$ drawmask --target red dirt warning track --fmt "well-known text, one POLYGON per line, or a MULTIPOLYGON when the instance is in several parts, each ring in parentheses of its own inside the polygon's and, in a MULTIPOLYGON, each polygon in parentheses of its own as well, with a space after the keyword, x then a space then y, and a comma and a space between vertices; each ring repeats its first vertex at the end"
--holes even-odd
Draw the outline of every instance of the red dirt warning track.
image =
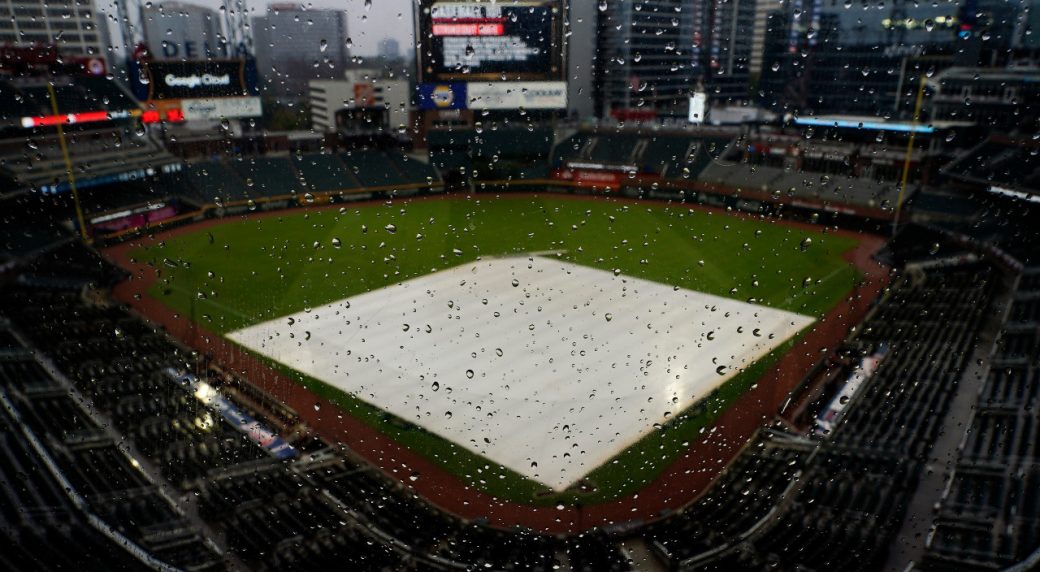
MULTIPOLYGON (((759 427, 773 419, 784 400, 811 368, 835 348, 851 327, 862 320, 874 299, 888 283, 888 270, 871 258, 885 241, 879 237, 844 231, 828 231, 857 239, 859 245, 842 256, 864 273, 863 284, 824 316, 807 335, 749 390, 721 415, 712 430, 695 443, 656 479, 632 497, 595 505, 559 509, 502 501, 473 488, 436 464, 345 413, 219 335, 192 322, 148 294, 149 287, 157 280, 155 268, 131 259, 130 252, 141 246, 242 218, 208 220, 105 249, 104 254, 131 273, 130 278, 114 287, 113 297, 127 304, 184 343, 234 371, 293 408, 314 431, 330 442, 342 443, 437 506, 460 517, 472 519, 482 518, 492 525, 501 527, 522 526, 549 533, 575 533, 597 527, 651 520, 696 499, 710 485, 759 427), (416 482, 407 478, 415 473, 420 474, 416 482)), ((285 210, 244 215, 249 218, 285 216, 285 210)), ((821 226, 792 222, 783 222, 793 227, 820 231, 821 226)), ((706 207, 693 208, 732 216, 755 217, 706 207)), ((573 197, 577 200, 604 200, 595 198, 573 197)), ((673 204, 678 208, 692 208, 686 204, 673 204)))

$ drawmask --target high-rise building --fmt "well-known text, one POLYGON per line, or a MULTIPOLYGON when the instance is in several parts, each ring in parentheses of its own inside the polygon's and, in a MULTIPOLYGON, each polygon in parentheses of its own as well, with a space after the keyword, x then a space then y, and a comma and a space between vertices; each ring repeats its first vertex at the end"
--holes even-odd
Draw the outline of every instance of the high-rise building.
POLYGON ((600 3, 597 24, 596 80, 595 85, 597 111, 602 114, 627 110, 628 116, 643 112, 686 117, 689 96, 696 91, 705 91, 710 101, 729 102, 748 99, 755 21, 756 0, 655 0, 641 3, 617 2, 600 3))
POLYGON ((349 56, 346 44, 348 38, 345 13, 341 10, 323 9, 309 9, 299 4, 269 4, 266 15, 254 17, 252 23, 255 53, 259 74, 265 81, 265 90, 273 94, 307 97, 307 82, 312 79, 333 79, 341 77, 347 64, 349 56))
POLYGON ((390 59, 396 59, 401 57, 400 44, 395 38, 384 38, 380 41, 379 46, 378 55, 383 58, 390 59))
POLYGON ((309 85, 309 101, 313 129, 318 132, 339 132, 352 135, 367 133, 381 133, 396 137, 401 136, 409 125, 411 93, 408 80, 386 77, 381 69, 355 69, 345 75, 341 80, 310 80, 309 85))
POLYGON ((95 55, 103 57, 107 55, 98 26, 104 25, 92 0, 0 0, 0 44, 8 44, 16 46, 45 45, 55 45, 63 53, 82 55, 95 55))
POLYGON ((757 78, 761 77, 766 46, 766 41, 770 20, 770 14, 781 10, 783 4, 782 0, 757 0, 755 5, 751 41, 751 51, 748 69, 750 76, 757 78))
POLYGON ((991 43, 990 51, 997 54, 1012 34, 1006 24, 1010 18, 1001 10, 990 11, 977 2, 968 11, 987 23, 986 33, 975 29, 958 14, 963 10, 955 4, 924 4, 901 0, 888 4, 884 10, 851 10, 815 0, 792 0, 768 15, 760 90, 767 105, 781 112, 791 111, 871 115, 891 114, 904 116, 912 113, 920 77, 927 71, 934 74, 964 58, 973 64, 979 60, 979 44, 991 43), (979 37, 978 42, 967 41, 979 37))
POLYGON ((748 99, 749 73, 753 50, 756 0, 729 0, 725 2, 714 0, 695 0, 687 5, 694 17, 693 42, 693 78, 704 88, 709 100, 724 102, 748 99))
POLYGON ((193 4, 172 1, 146 4, 140 6, 140 20, 145 42, 149 49, 151 57, 158 60, 193 60, 214 58, 227 56, 226 44, 222 36, 220 16, 215 10, 193 4))
POLYGON ((564 21, 566 37, 567 55, 566 62, 567 66, 566 79, 568 91, 567 97, 568 115, 577 118, 595 116, 596 108, 594 101, 595 67, 597 59, 596 48, 596 40, 597 2, 576 2, 572 1, 567 4, 568 16, 564 21))
POLYGON ((652 0, 638 3, 614 1, 599 2, 596 26, 596 63, 594 73, 594 99, 597 115, 604 116, 612 113, 619 116, 647 113, 685 116, 689 96, 695 84, 690 41, 694 33, 692 14, 687 0, 652 0))

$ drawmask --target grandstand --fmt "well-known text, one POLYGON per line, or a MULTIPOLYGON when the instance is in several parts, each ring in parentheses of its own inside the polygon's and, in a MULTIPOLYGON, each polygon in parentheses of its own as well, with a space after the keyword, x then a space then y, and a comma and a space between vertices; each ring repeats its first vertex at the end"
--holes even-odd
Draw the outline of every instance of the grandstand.
POLYGON ((1018 190, 1034 194, 1040 190, 1040 160, 1035 139, 1016 138, 1000 135, 991 135, 977 145, 966 151, 943 168, 943 173, 950 178, 972 185, 980 185, 1018 190))
MULTIPOLYGON (((62 76, 52 81, 59 115, 97 111, 126 112, 139 106, 121 84, 106 78, 81 75, 82 76, 62 76)), ((15 77, 0 79, 0 128, 18 126, 22 117, 32 117, 47 116, 54 114, 46 81, 42 78, 30 78, 15 77)))
POLYGON ((978 396, 964 446, 961 451, 938 515, 934 534, 929 543, 925 566, 929 570, 961 570, 1005 568, 1024 561, 1030 563, 1018 568, 1024 570, 1040 561, 1035 540, 1040 534, 1040 500, 1036 493, 1040 484, 1040 473, 1036 468, 1040 450, 1035 438, 1037 387, 1037 342, 1040 331, 1040 284, 1038 268, 1029 266, 1018 279, 1004 327, 993 358, 992 366, 978 396))
POLYGON ((590 165, 600 165, 643 174, 651 174, 668 179, 696 179, 704 168, 727 148, 735 135, 715 132, 693 135, 666 131, 652 132, 631 131, 605 131, 578 132, 558 143, 553 152, 551 163, 554 168, 576 167, 581 168, 596 168, 590 165))
POLYGON ((440 188, 440 175, 429 163, 398 151, 365 149, 341 154, 307 154, 246 156, 189 162, 185 166, 185 177, 166 176, 160 184, 165 189, 180 189, 180 194, 201 208, 216 206, 227 207, 249 202, 253 207, 274 201, 280 208, 287 199, 302 200, 304 196, 323 197, 348 198, 352 195, 364 198, 375 192, 405 195, 422 190, 436 190, 440 188))
POLYGON ((71 158, 78 185, 83 188, 131 179, 139 179, 162 170, 164 166, 176 163, 176 159, 154 135, 139 127, 134 127, 129 120, 132 113, 140 110, 140 106, 122 85, 105 77, 82 76, 64 76, 54 80, 39 78, 22 78, 0 79, 0 132, 9 135, 0 140, 0 172, 9 182, 0 194, 28 187, 48 192, 61 192, 67 190, 66 166, 56 133, 43 131, 31 134, 27 139, 19 133, 24 119, 55 116, 47 85, 52 82, 58 116, 103 114, 103 121, 80 123, 71 120, 67 129, 68 144, 76 149, 71 158))

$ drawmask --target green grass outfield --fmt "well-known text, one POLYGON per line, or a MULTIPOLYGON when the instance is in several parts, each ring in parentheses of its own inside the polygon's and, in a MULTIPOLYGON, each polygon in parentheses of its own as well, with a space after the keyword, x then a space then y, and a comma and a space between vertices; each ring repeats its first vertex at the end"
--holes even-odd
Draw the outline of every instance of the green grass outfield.
MULTIPOLYGON (((487 256, 558 250, 564 260, 685 288, 819 317, 836 304, 859 279, 859 273, 840 256, 857 244, 852 238, 794 228, 774 221, 739 218, 721 213, 662 206, 658 204, 548 197, 489 197, 405 200, 308 211, 290 211, 266 218, 231 219, 225 224, 175 237, 133 252, 136 259, 154 264, 162 273, 150 293, 165 304, 220 334, 487 256)), ((486 492, 510 501, 543 504, 580 500, 584 504, 603 502, 636 492, 668 466, 699 433, 795 343, 791 340, 715 392, 587 476, 595 490, 544 495, 544 487, 352 396, 274 363, 291 377, 382 432, 486 492)))

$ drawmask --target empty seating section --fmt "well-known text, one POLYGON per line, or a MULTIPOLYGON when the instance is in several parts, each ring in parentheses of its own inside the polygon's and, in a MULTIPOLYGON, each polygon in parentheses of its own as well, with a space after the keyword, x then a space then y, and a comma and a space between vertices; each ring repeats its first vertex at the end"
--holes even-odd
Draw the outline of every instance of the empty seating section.
POLYGON ((313 192, 331 192, 354 189, 360 187, 360 184, 342 161, 336 155, 314 154, 292 156, 293 162, 302 179, 313 192))
POLYGON ((413 183, 422 182, 429 184, 433 184, 439 177, 433 166, 428 163, 404 154, 391 152, 387 154, 392 160, 398 171, 403 174, 404 179, 413 183))
POLYGON ((589 162, 631 167, 639 171, 656 174, 669 179, 695 179, 713 159, 722 155, 732 141, 728 138, 664 132, 601 132, 578 132, 556 145, 552 157, 552 165, 561 166, 569 162, 589 162))
MULTIPOLYGON (((688 157, 687 163, 682 166, 690 171, 690 177, 697 177, 717 158, 722 158, 730 141, 726 139, 707 137, 694 142, 694 147, 688 157)), ((668 177, 675 178, 681 177, 685 178, 685 172, 681 170, 678 172, 670 172, 668 177)))
POLYGON ((254 196, 238 173, 223 163, 214 161, 201 163, 189 164, 185 166, 186 181, 190 184, 194 197, 206 203, 224 203, 247 200, 254 196))
MULTIPOLYGON (((157 169, 166 164, 176 163, 177 159, 149 134, 139 134, 127 124, 70 131, 66 134, 68 147, 75 149, 72 159, 76 180, 81 188, 88 188, 94 181, 140 170, 157 169)), ((21 185, 41 186, 67 181, 66 167, 58 138, 54 133, 30 138, 28 146, 23 139, 16 148, 11 145, 20 141, 16 139, 0 143, 0 150, 7 159, 0 167, 21 185)))
MULTIPOLYGON (((223 562, 198 529, 189 523, 151 481, 117 446, 116 440, 73 397, 73 390, 55 379, 24 346, 21 350, 9 350, 0 362, 0 395, 19 413, 19 424, 7 417, 0 417, 0 454, 7 462, 20 467, 23 475, 33 475, 32 479, 0 477, 0 491, 13 492, 13 484, 24 494, 31 491, 31 498, 19 499, 17 495, 0 502, 0 506, 22 506, 25 515, 50 513, 49 522, 33 523, 31 516, 19 518, 25 527, 15 539, 23 535, 27 546, 33 546, 35 535, 68 536, 67 528, 74 527, 84 540, 68 538, 60 551, 43 550, 23 562, 47 562, 49 558, 62 559, 61 554, 76 555, 68 547, 75 546, 84 551, 93 543, 97 562, 111 562, 129 566, 134 557, 116 544, 105 540, 82 519, 92 514, 155 558, 169 565, 200 570, 223 569, 223 562), (63 493, 61 484, 52 480, 37 454, 26 449, 27 439, 15 439, 20 424, 43 446, 69 489, 63 493), (70 504, 72 494, 85 500, 84 514, 77 514, 70 504), (55 485, 49 490, 45 488, 52 481, 55 485)), ((8 345, 15 338, 7 332, 8 345)))
POLYGON ((579 132, 556 144, 553 150, 551 162, 552 166, 557 167, 562 167, 566 162, 587 159, 585 152, 593 138, 592 134, 579 132))
POLYGON ((981 392, 946 495, 943 500, 925 564, 927 570, 975 570, 1004 568, 1025 559, 1040 549, 1040 398, 1040 268, 1028 266, 1019 279, 1006 321, 981 392))
POLYGON ((868 356, 884 344, 888 354, 849 405, 848 412, 830 434, 818 440, 792 439, 750 445, 703 498, 674 519, 650 528, 656 546, 675 567, 756 571, 793 566, 806 570, 873 570, 883 568, 891 541, 898 529, 952 394, 972 353, 981 321, 990 315, 997 279, 994 271, 980 263, 934 271, 901 283, 862 326, 852 345, 868 356), (783 452, 763 455, 771 447, 783 452), (715 513, 713 503, 726 503, 715 513), (756 456, 766 458, 750 466, 756 456))
POLYGON ((0 265, 8 258, 15 258, 30 255, 70 239, 71 234, 62 224, 46 214, 22 208, 29 202, 39 200, 36 196, 24 195, 17 197, 11 197, 0 201, 0 265))
POLYGON ((1018 141, 996 136, 988 139, 966 153, 945 168, 944 172, 949 175, 974 181, 982 181, 988 184, 1040 190, 1040 158, 1034 141, 1018 141))
POLYGON ((400 188, 437 188, 441 184, 439 174, 432 165, 397 151, 358 150, 339 154, 307 154, 288 157, 268 156, 244 157, 214 161, 204 161, 187 164, 183 175, 163 175, 161 185, 164 189, 176 185, 178 180, 183 180, 182 192, 203 205, 250 200, 261 202, 265 200, 289 198, 307 193, 363 192, 371 188, 391 191, 400 188))
POLYGON ((754 439, 701 498, 678 514, 648 529, 647 534, 655 550, 675 566, 682 562, 736 538, 770 513, 785 490, 797 476, 805 462, 810 448, 807 443, 772 435, 767 432, 754 439))
POLYGON ((229 545, 243 560, 264 565, 271 569, 323 569, 330 566, 344 566, 354 569, 369 569, 400 568, 403 554, 375 541, 371 533, 354 524, 347 512, 351 507, 339 505, 332 500, 308 478, 281 465, 273 464, 255 470, 215 472, 207 481, 200 498, 200 511, 206 518, 221 523, 227 532, 229 545))
POLYGON ((411 183, 394 163, 388 154, 377 150, 356 150, 338 155, 364 187, 390 187, 411 183))
POLYGON ((848 413, 844 423, 835 430, 834 440, 845 447, 880 452, 898 452, 919 460, 933 442, 953 391, 960 378, 981 321, 989 315, 983 312, 994 288, 994 275, 984 267, 972 267, 975 271, 936 272, 936 276, 927 276, 924 284, 897 290, 866 325, 858 342, 869 348, 887 345, 890 350, 874 375, 873 382, 857 395, 861 402, 848 413))
POLYGON ((277 197, 296 194, 300 192, 302 187, 293 167, 288 158, 280 157, 261 156, 257 157, 245 157, 233 159, 229 161, 230 166, 234 169, 245 183, 251 195, 255 197, 277 197))
POLYGON ((634 134, 618 133, 614 134, 597 136, 589 149, 589 160, 599 162, 628 165, 634 164, 636 157, 641 151, 642 137, 634 134))
POLYGON ((538 128, 528 129, 506 128, 484 129, 471 135, 472 143, 471 148, 474 155, 489 158, 496 157, 501 160, 514 159, 531 159, 543 161, 548 157, 553 141, 553 131, 549 129, 538 128))
POLYGON ((682 169, 686 168, 685 176, 688 177, 694 174, 689 169, 687 165, 687 159, 692 151, 698 149, 698 144, 685 138, 661 136, 654 136, 649 139, 644 152, 644 157, 646 164, 666 177, 677 177, 685 175, 682 169))
MULTIPOLYGON (((5 531, 0 537, 0 568, 12 571, 82 569, 84 556, 89 554, 92 569, 135 569, 141 566, 131 555, 86 522, 86 518, 69 500, 60 483, 49 475, 43 461, 20 432, 18 423, 4 407, 0 407, 0 527, 5 531)), ((33 362, 0 362, 0 391, 16 393, 7 382, 18 377, 18 371, 12 372, 8 366, 33 362)))

